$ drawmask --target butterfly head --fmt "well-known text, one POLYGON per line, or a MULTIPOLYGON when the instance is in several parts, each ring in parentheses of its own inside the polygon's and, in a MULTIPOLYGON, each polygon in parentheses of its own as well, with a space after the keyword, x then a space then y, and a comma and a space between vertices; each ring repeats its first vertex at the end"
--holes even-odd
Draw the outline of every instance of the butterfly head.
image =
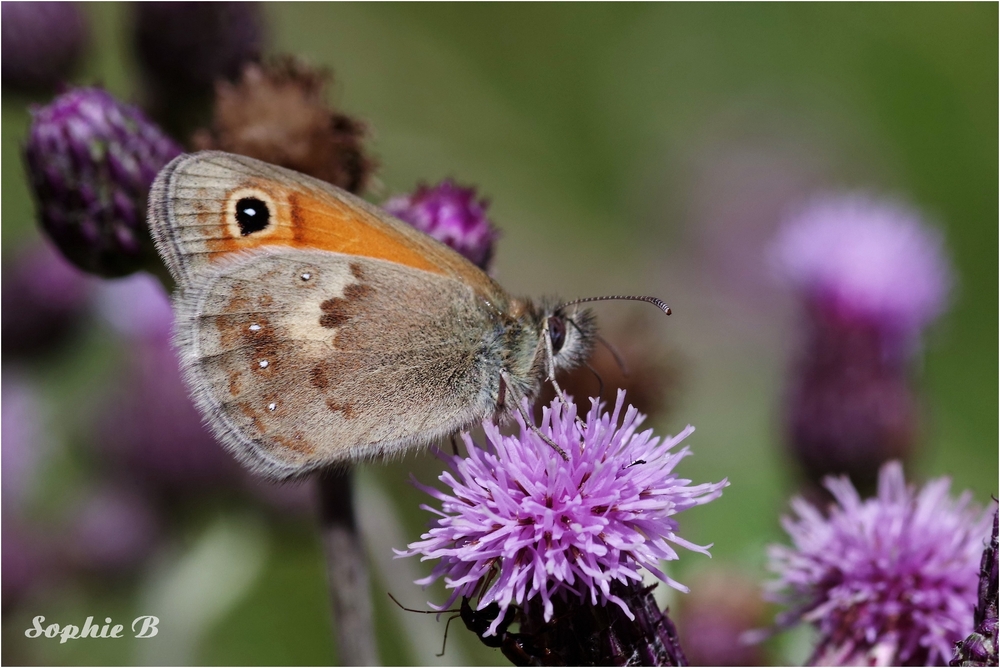
POLYGON ((510 342, 513 353, 511 357, 510 379, 515 381, 518 396, 534 397, 545 380, 553 380, 559 371, 572 369, 586 364, 596 341, 603 341, 598 334, 594 314, 588 309, 578 307, 581 303, 608 300, 629 300, 650 302, 669 315, 671 311, 665 303, 655 297, 637 296, 608 296, 578 299, 568 302, 544 299, 536 307, 529 302, 518 302, 520 326, 512 329, 517 333, 510 342))
POLYGON ((559 371, 574 368, 583 364, 590 356, 597 334, 596 320, 590 309, 581 309, 574 305, 568 306, 553 304, 543 306, 540 330, 541 337, 540 346, 541 361, 551 367, 550 371, 559 371))

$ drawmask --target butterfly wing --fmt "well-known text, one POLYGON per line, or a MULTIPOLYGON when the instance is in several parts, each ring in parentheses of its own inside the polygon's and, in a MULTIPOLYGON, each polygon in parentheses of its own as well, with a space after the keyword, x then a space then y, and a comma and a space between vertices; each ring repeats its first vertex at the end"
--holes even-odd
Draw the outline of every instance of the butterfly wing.
POLYGON ((198 405, 218 437, 253 469, 273 477, 287 477, 335 462, 396 453, 464 429, 495 411, 499 389, 503 328, 488 306, 468 286, 455 279, 392 262, 337 253, 286 248, 273 248, 233 256, 198 273, 177 299, 177 338, 184 374, 198 405))
POLYGON ((183 288, 194 276, 236 252, 274 247, 326 250, 352 256, 380 259, 462 281, 490 299, 503 294, 503 289, 462 255, 365 201, 330 184, 299 173, 247 157, 216 151, 206 151, 179 156, 158 173, 150 192, 148 217, 152 236, 174 279, 183 288), (241 202, 259 202, 256 221, 240 220, 241 202), (262 227, 261 216, 267 216, 262 227))
POLYGON ((494 413, 499 389, 500 323, 511 304, 502 288, 458 253, 362 200, 327 183, 247 157, 209 151, 179 156, 160 172, 151 188, 148 219, 154 240, 178 286, 176 335, 185 375, 199 408, 220 440, 257 470, 281 478, 334 462, 401 451, 463 428, 494 413))

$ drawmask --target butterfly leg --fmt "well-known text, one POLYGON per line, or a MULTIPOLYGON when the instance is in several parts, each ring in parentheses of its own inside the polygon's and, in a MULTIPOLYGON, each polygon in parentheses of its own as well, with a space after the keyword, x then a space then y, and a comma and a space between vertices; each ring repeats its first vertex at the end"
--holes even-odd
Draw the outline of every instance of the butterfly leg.
POLYGON ((508 387, 508 391, 512 394, 515 400, 514 405, 522 418, 526 426, 530 429, 540 438, 560 455, 564 461, 569 461, 568 455, 562 448, 550 438, 540 431, 533 421, 527 414, 522 404, 524 400, 524 398, 511 383, 505 371, 501 371, 501 378, 508 387))

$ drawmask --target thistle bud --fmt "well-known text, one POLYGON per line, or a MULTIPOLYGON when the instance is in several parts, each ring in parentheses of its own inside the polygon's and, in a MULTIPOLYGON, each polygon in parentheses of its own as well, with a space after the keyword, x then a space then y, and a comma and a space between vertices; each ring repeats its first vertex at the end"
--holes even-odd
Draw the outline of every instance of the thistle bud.
POLYGON ((142 268, 147 261, 158 262, 145 223, 146 196, 157 171, 183 150, 136 108, 124 104, 105 91, 97 88, 79 88, 63 93, 50 104, 33 110, 33 121, 25 151, 27 165, 38 208, 41 225, 56 245, 69 260, 85 271, 105 276, 121 276, 142 268))
POLYGON ((137 4, 135 20, 135 45, 139 61, 145 72, 158 83, 179 92, 209 91, 216 80, 235 78, 246 62, 258 60, 261 54, 264 30, 260 5, 248 2, 146 2, 137 4))
POLYGON ((70 75, 77 64, 86 45, 88 34, 86 19, 78 4, 69 2, 11 2, 2 4, 2 85, 29 91, 50 89, 70 75))
POLYGON ((388 212, 454 249, 481 268, 487 271, 492 258, 498 231, 486 214, 489 203, 487 199, 477 199, 476 188, 459 186, 449 179, 432 187, 421 183, 413 194, 394 197, 382 204, 388 212))
POLYGON ((214 83, 221 80, 235 80, 246 63, 259 61, 262 51, 265 35, 262 5, 248 2, 135 2, 134 45, 143 74, 144 106, 156 120, 177 137, 187 137, 210 118, 214 83))

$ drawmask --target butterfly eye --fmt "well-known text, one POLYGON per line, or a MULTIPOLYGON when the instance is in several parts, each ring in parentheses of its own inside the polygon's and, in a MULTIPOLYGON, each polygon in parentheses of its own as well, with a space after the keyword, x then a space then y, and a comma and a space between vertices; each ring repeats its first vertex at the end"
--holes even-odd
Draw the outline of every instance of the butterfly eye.
POLYGON ((566 329, 566 325, 564 319, 558 316, 550 316, 548 319, 548 334, 551 341, 553 354, 557 354, 561 349, 565 341, 566 329))
POLYGON ((242 236, 247 236, 255 232, 261 231, 267 227, 269 223, 270 213, 266 204, 259 199, 252 197, 246 197, 239 200, 236 205, 236 218, 242 236))

